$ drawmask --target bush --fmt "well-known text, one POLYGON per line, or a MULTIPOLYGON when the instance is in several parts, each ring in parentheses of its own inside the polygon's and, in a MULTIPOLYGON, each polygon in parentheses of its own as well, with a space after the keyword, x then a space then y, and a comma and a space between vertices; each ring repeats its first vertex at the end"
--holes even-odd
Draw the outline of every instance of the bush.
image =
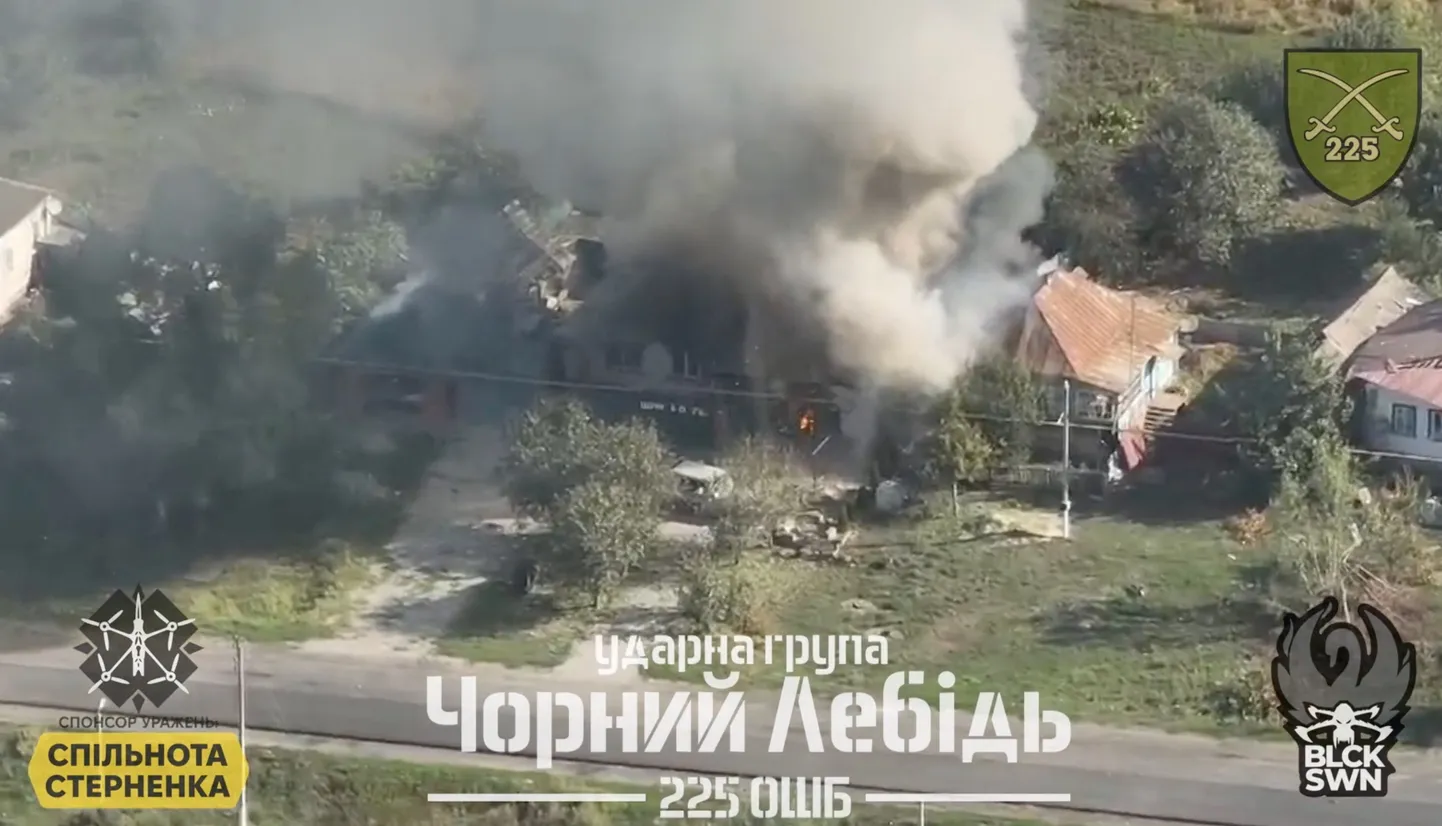
POLYGON ((1257 723, 1269 721, 1276 713, 1276 698, 1271 682, 1271 656, 1268 651, 1248 658, 1225 680, 1218 683, 1209 694, 1206 711, 1213 716, 1229 722, 1257 723))
POLYGON ((1331 30, 1324 35, 1321 44, 1323 48, 1342 49, 1389 49, 1402 48, 1412 45, 1407 23, 1403 16, 1390 8, 1371 8, 1355 12, 1345 17, 1331 30))
POLYGON ((1147 136, 1123 163, 1123 181, 1139 210, 1142 239, 1157 252, 1219 265, 1229 264, 1236 243, 1259 232, 1269 224, 1280 202, 1284 172, 1273 137, 1239 107, 1190 96, 1167 106, 1158 116, 1147 136))
POLYGON ((1435 227, 1442 225, 1442 116, 1431 112, 1425 114, 1418 128, 1412 155, 1399 180, 1401 195, 1413 217, 1430 223, 1435 227))
POLYGON ((1419 481, 1407 475, 1399 479, 1376 495, 1363 510, 1362 529, 1367 538, 1363 563, 1373 576, 1391 586, 1416 587, 1435 587, 1442 572, 1442 557, 1437 544, 1419 524, 1419 513, 1425 494, 1419 481))
POLYGON ((804 471, 794 465, 791 455, 781 448, 758 438, 748 437, 736 443, 718 463, 730 475, 733 487, 730 494, 717 502, 712 530, 717 548, 738 552, 747 549, 758 535, 768 539, 778 520, 796 511, 802 504, 806 483, 804 471))
POLYGON ((1391 197, 1384 197, 1377 200, 1378 215, 1375 226, 1379 235, 1378 250, 1381 261, 1394 265, 1407 277, 1435 292, 1442 287, 1442 236, 1431 222, 1415 220, 1408 204, 1391 197))
POLYGON ((680 598, 680 611, 698 633, 728 632, 743 635, 758 636, 775 632, 777 625, 776 609, 779 603, 779 591, 774 562, 744 556, 731 564, 722 564, 712 555, 699 550, 683 562, 680 598))
POLYGON ((1233 103, 1274 136, 1279 146, 1291 144, 1287 138, 1285 83, 1277 58, 1270 57, 1242 63, 1224 74, 1212 87, 1212 98, 1219 103, 1233 103))
POLYGON ((1271 527, 1265 511, 1254 509, 1249 509, 1242 513, 1228 519, 1225 524, 1226 531, 1237 543, 1246 546, 1256 545, 1268 536, 1271 527))

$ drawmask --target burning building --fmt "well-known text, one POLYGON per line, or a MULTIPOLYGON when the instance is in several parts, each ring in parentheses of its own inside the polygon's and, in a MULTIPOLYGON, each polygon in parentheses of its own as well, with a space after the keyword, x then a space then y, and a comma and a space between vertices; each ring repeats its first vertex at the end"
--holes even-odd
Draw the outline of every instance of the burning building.
POLYGON ((615 263, 596 232, 576 230, 588 222, 577 214, 541 222, 514 202, 505 209, 506 217, 544 253, 520 268, 515 288, 517 335, 548 340, 546 378, 583 394, 602 412, 620 416, 641 414, 658 422, 670 434, 688 442, 718 443, 741 431, 761 430, 789 432, 803 439, 820 439, 840 426, 835 381, 825 381, 824 363, 791 359, 801 370, 786 374, 765 371, 762 346, 747 334, 747 311, 723 291, 695 290, 696 282, 659 275, 649 282, 658 289, 643 300, 613 292, 613 279, 634 284, 638 276, 623 267, 664 266, 660 261, 615 263))
MULTIPOLYGON (((773 418, 760 396, 800 397, 799 387, 857 401, 853 422, 865 422, 886 394, 932 394, 948 388, 994 337, 996 325, 1030 300, 1036 256, 1020 241, 1021 229, 1038 222, 1050 181, 1050 164, 1028 146, 1038 117, 1031 103, 1026 2, 1016 0, 858 0, 840 15, 830 0, 735 0, 715 6, 636 0, 614 0, 603 4, 508 4, 496 7, 481 48, 485 141, 513 155, 523 176, 543 195, 603 216, 604 247, 580 244, 566 283, 548 288, 544 300, 566 319, 557 325, 559 373, 574 381, 671 390, 682 407, 714 411, 726 385, 750 400, 746 416, 761 424, 773 418)), ((794 430, 802 423, 798 406, 774 418, 794 430)), ((815 433, 826 431, 825 409, 816 410, 815 433)))
POLYGON ((605 218, 583 232, 569 227, 575 216, 531 216, 513 207, 509 217, 530 239, 520 287, 529 310, 516 324, 528 338, 550 341, 547 374, 608 396, 597 407, 648 411, 691 422, 686 429, 714 434, 754 427, 790 429, 822 438, 838 429, 864 441, 883 398, 943 392, 996 337, 997 327, 1030 301, 1036 256, 1020 239, 1022 229, 1040 220, 1051 167, 1029 144, 1038 117, 1031 101, 1030 47, 1025 0, 856 0, 839 15, 832 0, 730 0, 722 5, 610 0, 593 4, 488 4, 476 62, 485 144, 512 156, 521 175, 543 197, 605 218))

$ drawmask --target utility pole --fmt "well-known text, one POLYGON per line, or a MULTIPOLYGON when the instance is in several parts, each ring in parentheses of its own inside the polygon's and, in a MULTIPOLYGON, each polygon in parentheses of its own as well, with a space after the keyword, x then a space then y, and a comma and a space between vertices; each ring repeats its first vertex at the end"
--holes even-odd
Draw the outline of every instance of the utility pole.
POLYGON ((1071 473, 1070 450, 1071 404, 1072 399, 1069 380, 1063 380, 1064 397, 1062 423, 1063 427, 1062 514, 1062 528, 1063 538, 1070 539, 1071 535, 1071 516, 1070 477, 1071 473))
MULTIPOLYGON (((249 759, 246 753, 246 734, 247 730, 244 652, 242 643, 238 635, 233 638, 234 645, 238 695, 238 736, 243 760, 249 759)), ((238 809, 238 826, 248 826, 248 812, 246 784, 241 787, 238 809)))

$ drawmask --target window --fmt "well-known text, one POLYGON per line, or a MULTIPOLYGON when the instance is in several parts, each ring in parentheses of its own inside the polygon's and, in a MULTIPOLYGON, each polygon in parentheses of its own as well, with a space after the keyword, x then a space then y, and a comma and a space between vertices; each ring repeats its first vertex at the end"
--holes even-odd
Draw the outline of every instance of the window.
POLYGON ((1442 442, 1442 410, 1434 409, 1429 410, 1428 427, 1428 436, 1431 441, 1435 441, 1442 442))
POLYGON ((1412 438, 1417 438, 1417 411, 1415 406, 1402 404, 1393 404, 1391 412, 1391 432, 1396 435, 1412 438))

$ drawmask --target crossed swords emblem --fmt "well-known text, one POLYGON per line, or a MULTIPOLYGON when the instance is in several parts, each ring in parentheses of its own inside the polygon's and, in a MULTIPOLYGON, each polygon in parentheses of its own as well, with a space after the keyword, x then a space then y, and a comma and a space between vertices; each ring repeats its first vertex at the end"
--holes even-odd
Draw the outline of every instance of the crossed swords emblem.
POLYGON ((1299 68, 1298 73, 1324 80, 1344 91, 1346 95, 1322 118, 1310 117, 1308 121, 1310 127, 1303 137, 1307 141, 1311 141, 1324 132, 1335 133, 1337 128, 1331 122, 1354 101, 1363 106, 1376 122, 1371 131, 1375 133, 1388 133, 1394 140, 1401 141, 1405 135, 1398 127, 1400 117, 1386 117, 1363 93, 1369 88, 1389 78, 1407 74, 1408 69, 1395 69, 1383 72, 1354 86, 1339 78, 1324 71, 1311 68, 1299 68))

